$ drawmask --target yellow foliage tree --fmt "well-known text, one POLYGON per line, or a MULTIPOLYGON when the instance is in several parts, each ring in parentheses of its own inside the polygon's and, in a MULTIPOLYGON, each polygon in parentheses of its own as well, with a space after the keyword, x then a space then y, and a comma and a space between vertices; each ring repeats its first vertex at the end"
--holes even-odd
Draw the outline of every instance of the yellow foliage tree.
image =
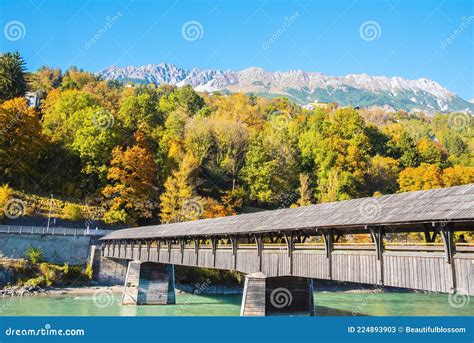
POLYGON ((443 173, 442 177, 443 181, 445 187, 447 187, 472 183, 474 182, 474 167, 468 167, 460 165, 455 165, 454 167, 446 168, 443 173))
POLYGON ((312 196, 310 187, 309 182, 309 176, 308 174, 300 173, 299 180, 300 180, 299 193, 300 196, 297 202, 297 206, 304 206, 311 205, 311 200, 312 196))
POLYGON ((23 98, 16 98, 0 103, 0 174, 3 180, 15 182, 19 180, 25 180, 23 176, 20 178, 16 176, 27 174, 33 177, 37 171, 37 164, 46 145, 46 141, 41 133, 41 128, 39 119, 37 114, 33 108, 28 107, 26 100, 23 98))
POLYGON ((404 192, 408 191, 425 190, 435 188, 439 188, 443 187, 442 172, 441 168, 437 165, 427 164, 422 164, 421 166, 414 168, 410 167, 400 172, 398 181, 400 186, 400 191, 404 192))
POLYGON ((108 172, 107 177, 109 184, 102 191, 103 195, 107 197, 108 210, 103 219, 108 223, 127 222, 132 223, 141 218, 151 218, 156 206, 155 198, 156 194, 155 184, 157 172, 157 167, 149 150, 139 135, 136 135, 137 140, 137 144, 124 150, 120 147, 116 147, 113 151, 112 155, 111 166, 108 172))
POLYGON ((4 215, 4 208, 7 202, 13 194, 13 190, 7 185, 4 185, 0 187, 0 219, 3 219, 4 215))
POLYGON ((371 195, 376 193, 387 194, 396 192, 398 188, 397 178, 400 170, 398 161, 390 157, 387 157, 376 155, 369 160, 368 168, 368 172, 366 176, 368 194, 371 195))
POLYGON ((436 164, 441 163, 442 157, 442 152, 439 146, 435 144, 432 140, 426 138, 422 138, 424 139, 419 140, 417 146, 418 153, 422 162, 427 163, 436 164))
POLYGON ((169 176, 164 185, 166 191, 160 196, 161 206, 161 212, 160 214, 162 222, 166 223, 171 222, 180 222, 199 218, 202 214, 202 210, 203 206, 200 199, 195 196, 194 182, 192 182, 193 174, 198 166, 198 161, 193 155, 187 154, 183 159, 178 170, 176 170, 169 176))
POLYGON ((236 213, 232 210, 220 203, 216 200, 212 198, 205 198, 203 202, 204 202, 204 206, 203 217, 206 218, 214 218, 235 215, 236 213))
POLYGON ((423 164, 416 168, 407 168, 400 173, 398 181, 400 186, 400 191, 404 192, 409 191, 424 190, 436 188, 448 187, 458 185, 466 184, 474 182, 474 167, 467 167, 459 165, 442 170, 438 165, 427 164, 423 164))

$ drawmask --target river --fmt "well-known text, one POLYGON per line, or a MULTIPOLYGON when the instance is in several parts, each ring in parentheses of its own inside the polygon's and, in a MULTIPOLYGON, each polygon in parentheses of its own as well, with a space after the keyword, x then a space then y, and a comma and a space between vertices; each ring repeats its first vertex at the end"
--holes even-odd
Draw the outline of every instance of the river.
MULTIPOLYGON (((5 316, 168 316, 239 316, 241 295, 198 295, 183 293, 177 293, 177 305, 168 305, 124 306, 120 304, 121 293, 102 290, 96 296, 92 294, 76 295, 54 295, 4 299, 0 301, 0 315, 5 316)), ((357 315, 384 316, 402 316, 406 315, 425 316, 446 316, 467 315, 474 316, 474 299, 464 296, 454 298, 446 294, 428 293, 367 292, 363 293, 319 291, 314 294, 317 315, 322 316, 357 315)))

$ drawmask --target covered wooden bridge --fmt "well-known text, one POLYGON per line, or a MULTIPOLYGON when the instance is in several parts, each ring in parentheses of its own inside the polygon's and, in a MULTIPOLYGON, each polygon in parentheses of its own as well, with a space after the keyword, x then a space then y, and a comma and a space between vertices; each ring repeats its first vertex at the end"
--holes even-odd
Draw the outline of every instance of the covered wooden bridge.
POLYGON ((241 309, 241 315, 313 314, 312 279, 320 279, 380 285, 449 293, 454 291, 474 296, 474 246, 454 239, 455 231, 472 231, 474 227, 474 184, 462 186, 396 194, 313 205, 291 209, 285 209, 179 223, 133 228, 116 231, 102 238, 103 257, 129 260, 123 299, 123 303, 145 304, 161 304, 174 303, 174 265, 180 265, 241 271, 247 275, 241 309), (407 232, 420 232, 426 243, 391 243, 407 232), (341 243, 348 234, 352 238, 362 235, 371 236, 371 243, 341 243))

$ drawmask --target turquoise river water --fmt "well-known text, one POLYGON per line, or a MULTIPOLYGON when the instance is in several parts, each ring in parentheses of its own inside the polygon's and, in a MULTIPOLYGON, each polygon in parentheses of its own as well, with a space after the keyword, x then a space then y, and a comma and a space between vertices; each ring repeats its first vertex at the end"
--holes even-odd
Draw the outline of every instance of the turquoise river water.
MULTIPOLYGON (((102 293, 82 295, 59 295, 13 298, 0 300, 0 315, 5 316, 131 316, 239 316, 241 295, 198 295, 183 293, 177 293, 177 305, 170 305, 124 306, 120 304, 121 294, 103 291, 99 291, 102 293)), ((446 294, 426 293, 401 293, 391 292, 373 293, 333 292, 319 291, 314 294, 317 315, 324 316, 359 315, 382 316, 446 316, 467 315, 474 316, 474 300, 466 296, 453 297, 446 294)))

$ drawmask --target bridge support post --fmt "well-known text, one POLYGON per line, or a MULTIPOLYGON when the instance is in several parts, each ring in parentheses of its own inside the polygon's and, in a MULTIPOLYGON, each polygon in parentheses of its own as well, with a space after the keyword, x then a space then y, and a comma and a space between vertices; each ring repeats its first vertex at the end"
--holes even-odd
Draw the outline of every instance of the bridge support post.
POLYGON ((284 315, 314 315, 313 286, 311 279, 291 276, 273 277, 267 277, 264 273, 258 272, 247 276, 246 274, 244 292, 241 307, 241 316, 261 316, 284 315))
POLYGON ((444 246, 445 252, 445 258, 450 270, 451 278, 451 293, 455 293, 457 287, 456 278, 456 274, 455 270, 454 261, 455 245, 453 236, 454 236, 452 228, 448 227, 442 227, 440 231, 444 246))
POLYGON ((329 230, 323 230, 321 233, 322 236, 325 244, 325 249, 327 265, 327 278, 332 281, 332 253, 334 245, 334 239, 332 229, 327 229, 329 230))
POLYGON ((149 262, 130 261, 128 266, 122 300, 122 304, 126 305, 131 304, 139 305, 154 304, 175 304, 175 290, 174 265, 149 262))
POLYGON ((377 280, 379 285, 383 285, 384 283, 383 264, 383 253, 384 245, 383 240, 384 232, 382 228, 377 228, 369 227, 369 230, 373 241, 375 245, 376 254, 377 262, 376 261, 377 267, 377 280))

